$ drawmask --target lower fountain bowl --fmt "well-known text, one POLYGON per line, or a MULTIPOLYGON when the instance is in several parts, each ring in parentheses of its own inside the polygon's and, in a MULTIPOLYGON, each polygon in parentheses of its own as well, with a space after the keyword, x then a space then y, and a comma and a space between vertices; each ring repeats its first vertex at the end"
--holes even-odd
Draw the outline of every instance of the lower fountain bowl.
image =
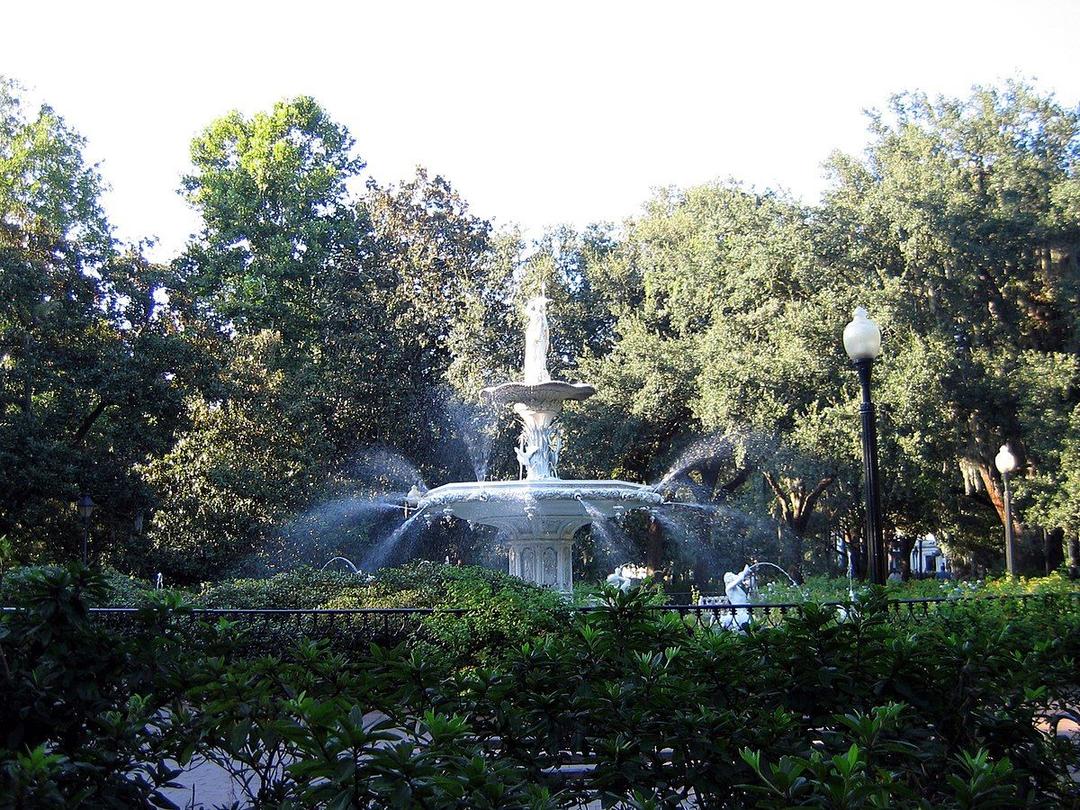
POLYGON ((554 518, 581 518, 580 526, 598 517, 614 517, 625 511, 658 505, 663 501, 660 493, 650 486, 615 480, 578 480, 542 479, 486 482, 460 482, 447 484, 426 492, 417 504, 418 509, 452 513, 456 517, 476 523, 501 527, 506 519, 554 518))
POLYGON ((494 527, 501 533, 508 549, 509 573, 535 583, 565 592, 572 589, 572 542, 575 531, 595 520, 616 517, 635 509, 648 508, 662 503, 662 496, 653 487, 615 480, 577 480, 542 479, 510 481, 450 483, 428 491, 416 502, 417 509, 432 515, 451 515, 470 522, 494 527))

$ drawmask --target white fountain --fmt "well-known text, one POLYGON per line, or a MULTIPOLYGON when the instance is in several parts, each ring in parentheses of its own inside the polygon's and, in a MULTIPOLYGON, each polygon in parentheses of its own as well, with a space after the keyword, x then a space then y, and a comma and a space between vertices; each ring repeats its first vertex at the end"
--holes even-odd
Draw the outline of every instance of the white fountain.
POLYGON ((407 509, 417 509, 431 516, 454 517, 497 528, 507 540, 509 573, 531 582, 563 591, 572 591, 572 544, 575 531, 597 519, 619 518, 630 510, 655 506, 663 502, 660 493, 651 486, 615 480, 561 480, 557 473, 561 441, 555 425, 566 400, 584 400, 596 393, 592 385, 552 380, 547 368, 549 333, 546 307, 549 301, 543 294, 528 301, 523 379, 484 389, 483 399, 497 405, 512 405, 523 425, 516 453, 522 472, 520 480, 449 483, 407 499, 407 509))

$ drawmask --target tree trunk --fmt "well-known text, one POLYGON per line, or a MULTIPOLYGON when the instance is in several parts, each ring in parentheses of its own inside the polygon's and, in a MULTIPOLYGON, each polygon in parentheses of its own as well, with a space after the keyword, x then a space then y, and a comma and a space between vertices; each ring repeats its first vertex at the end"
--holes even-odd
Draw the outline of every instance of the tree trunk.
POLYGON ((23 359, 24 369, 24 374, 22 398, 22 411, 24 415, 29 415, 32 407, 33 393, 33 377, 32 372, 33 362, 31 356, 31 334, 28 329, 24 338, 24 354, 23 359))
MULTIPOLYGON (((991 504, 996 512, 1004 530, 1006 520, 1003 484, 999 478, 992 473, 990 467, 982 462, 977 462, 976 467, 980 478, 991 504)), ((1016 519, 1016 511, 1013 507, 1011 516, 1014 546, 1017 556, 1015 563, 1017 570, 1021 570, 1022 550, 1024 546, 1024 526, 1016 519)), ((1004 535, 1000 541, 1001 554, 1006 556, 1004 535)))
POLYGON ((803 559, 803 548, 802 537, 793 531, 787 533, 787 542, 781 544, 781 547, 787 546, 788 552, 788 561, 786 568, 788 574, 795 583, 799 585, 803 584, 804 578, 802 565, 803 559))
POLYGON ((916 543, 916 537, 904 535, 899 538, 900 558, 898 561, 900 574, 903 581, 908 581, 911 577, 911 555, 916 543))
MULTIPOLYGON (((988 465, 979 462, 976 467, 988 497, 999 518, 1003 528, 1006 522, 1004 499, 1004 491, 1001 483, 997 477, 992 474, 988 465)), ((1018 547, 1023 534, 1023 526, 1017 521, 1014 508, 1012 516, 1013 534, 1018 547)))
POLYGON ((816 503, 834 479, 831 475, 821 479, 814 488, 808 491, 804 482, 800 479, 776 479, 769 472, 764 472, 763 476, 773 493, 783 521, 789 528, 792 536, 789 542, 790 549, 789 574, 795 581, 801 584, 803 580, 802 563, 803 536, 806 531, 816 503))
POLYGON ((853 578, 866 579, 866 566, 861 525, 845 521, 844 532, 845 544, 847 551, 849 569, 853 578))
POLYGON ((1080 537, 1077 533, 1073 532, 1069 539, 1069 576, 1073 579, 1080 579, 1080 537))
POLYGON ((1044 531, 1044 548, 1045 572, 1048 576, 1065 562, 1064 549, 1064 529, 1059 528, 1044 531))
POLYGON ((75 433, 72 440, 73 445, 79 445, 83 440, 93 425, 104 411, 108 404, 107 400, 102 398, 86 417, 82 421, 75 433))
POLYGON ((702 593, 707 593, 710 587, 709 567, 701 555, 696 555, 692 564, 692 580, 696 589, 702 593))

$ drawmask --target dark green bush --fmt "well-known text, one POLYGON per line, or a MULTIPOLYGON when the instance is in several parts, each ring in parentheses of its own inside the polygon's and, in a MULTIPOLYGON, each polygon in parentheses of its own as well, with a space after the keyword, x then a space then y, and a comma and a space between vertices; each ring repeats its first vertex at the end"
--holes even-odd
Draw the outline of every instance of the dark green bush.
POLYGON ((239 579, 205 583, 192 597, 192 601, 200 607, 217 608, 291 608, 304 609, 336 606, 339 601, 343 606, 361 607, 368 589, 363 580, 350 573, 334 571, 320 571, 304 566, 293 570, 262 579, 239 579))
MULTIPOLYGON (((200 607, 227 608, 312 608, 335 609, 412 607, 436 609, 436 613, 426 618, 397 617, 386 624, 394 631, 389 640, 411 637, 428 652, 462 663, 487 661, 532 639, 565 626, 570 613, 564 596, 492 569, 441 565, 423 561, 396 568, 383 569, 368 577, 302 568, 265 579, 224 581, 205 585, 192 599, 200 607), (449 607, 463 612, 441 612, 449 607)), ((333 635, 337 647, 352 650, 369 638, 372 626, 382 627, 378 621, 336 616, 333 635)), ((255 626, 249 636, 261 638, 263 650, 280 649, 280 644, 296 636, 295 626, 274 625, 268 622, 255 626)))
POLYGON ((165 672, 178 653, 165 626, 148 613, 143 627, 154 630, 135 639, 113 635, 88 617, 88 604, 105 600, 110 592, 106 576, 74 565, 64 568, 47 568, 25 571, 15 588, 21 610, 4 614, 0 628, 0 807, 148 807, 165 800, 160 791, 178 773, 166 765, 179 737, 169 733, 172 727, 162 709, 172 695, 165 672))
MULTIPOLYGON (((99 573, 104 588, 82 595, 88 605, 138 607, 153 601, 153 587, 149 582, 119 572, 110 568, 104 568, 99 573)), ((11 605, 27 599, 36 592, 42 576, 49 576, 62 569, 55 566, 24 566, 9 569, 0 580, 0 605, 11 605)))
MULTIPOLYGON (((695 625, 654 608, 655 594, 606 592, 600 611, 563 615, 540 637, 484 656, 469 639, 418 637, 408 646, 333 651, 324 643, 303 642, 262 658, 238 656, 230 625, 205 629, 205 644, 179 644, 176 619, 185 610, 175 599, 143 612, 140 644, 111 638, 86 623, 81 595, 101 589, 58 580, 39 593, 37 618, 5 616, 0 648, 13 666, 6 682, 5 724, 36 717, 3 752, 0 788, 25 802, 108 805, 124 781, 128 806, 140 806, 172 772, 149 765, 170 750, 182 763, 199 756, 221 763, 252 788, 246 807, 575 807, 592 800, 619 807, 923 807, 1076 806, 1080 795, 1068 772, 1080 762, 1076 745, 1041 730, 1040 719, 1074 705, 1080 688, 1080 606, 1069 596, 957 603, 914 621, 897 621, 879 591, 865 596, 844 615, 814 606, 776 628, 751 627, 745 635, 695 625), (79 698, 80 674, 89 672, 94 687, 79 698), (584 762, 576 777, 559 769, 584 762)), ((432 587, 424 571, 405 571, 384 587, 480 590, 469 572, 439 572, 432 587)), ((528 598, 528 589, 503 589, 489 580, 490 600, 528 598)))

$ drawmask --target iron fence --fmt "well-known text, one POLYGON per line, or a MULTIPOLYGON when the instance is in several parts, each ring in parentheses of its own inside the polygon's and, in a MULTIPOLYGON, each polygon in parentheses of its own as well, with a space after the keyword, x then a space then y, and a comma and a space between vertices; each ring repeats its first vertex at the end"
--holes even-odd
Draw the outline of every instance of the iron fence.
MULTIPOLYGON (((268 608, 189 608, 177 609, 118 607, 90 607, 90 616, 104 626, 122 631, 159 632, 178 630, 188 633, 196 640, 216 631, 234 632, 249 639, 252 649, 271 651, 299 638, 324 639, 343 647, 372 642, 389 645, 405 641, 423 629, 425 619, 435 616, 462 616, 480 612, 470 608, 423 608, 419 607, 328 609, 268 608)), ((849 601, 822 602, 763 602, 744 604, 656 604, 644 606, 646 610, 678 614, 687 624, 742 629, 751 625, 777 627, 792 616, 804 617, 808 609, 828 609, 842 622, 861 608, 849 601)), ((890 621, 919 622, 950 608, 986 603, 1006 604, 1022 610, 1032 603, 1057 604, 1064 609, 1080 609, 1080 591, 1062 593, 892 599, 887 601, 885 615, 890 621)), ((588 614, 613 610, 606 605, 567 606, 568 614, 588 614)), ((10 612, 20 608, 5 607, 0 610, 10 612)))
MULTIPOLYGON (((470 612, 463 608, 420 608, 416 607, 333 609, 283 608, 173 608, 151 607, 91 607, 88 614, 95 625, 117 632, 138 637, 147 634, 176 634, 192 645, 203 645, 224 634, 248 653, 261 654, 279 651, 299 639, 328 640, 333 647, 342 649, 375 643, 391 646, 413 637, 422 626, 424 619, 434 615, 457 616, 470 612)), ((0 612, 9 613, 24 610, 17 607, 1 607, 0 612)))
MULTIPOLYGON (((648 606, 651 610, 672 612, 700 624, 742 628, 752 625, 775 627, 792 616, 804 617, 808 608, 832 610, 839 621, 850 619, 859 608, 858 603, 848 600, 827 601, 781 602, 691 604, 669 603, 648 606)), ((1058 604, 1066 609, 1080 609, 1080 591, 1062 593, 966 596, 962 597, 923 597, 886 600, 885 618, 892 621, 915 622, 926 619, 944 610, 981 603, 1013 605, 1022 610, 1032 603, 1047 604, 1058 604)), ((576 609, 585 612, 607 609, 601 606, 588 606, 576 609)))
MULTIPOLYGON (((391 647, 415 635, 425 619, 436 614, 451 616, 465 614, 466 608, 428 608, 402 607, 396 608, 313 609, 275 608, 199 608, 168 611, 158 616, 194 637, 205 638, 214 633, 224 633, 239 637, 249 652, 275 652, 299 639, 328 640, 334 648, 350 648, 375 643, 391 647)), ((93 617, 120 629, 132 627, 141 612, 139 608, 90 608, 93 617)))

